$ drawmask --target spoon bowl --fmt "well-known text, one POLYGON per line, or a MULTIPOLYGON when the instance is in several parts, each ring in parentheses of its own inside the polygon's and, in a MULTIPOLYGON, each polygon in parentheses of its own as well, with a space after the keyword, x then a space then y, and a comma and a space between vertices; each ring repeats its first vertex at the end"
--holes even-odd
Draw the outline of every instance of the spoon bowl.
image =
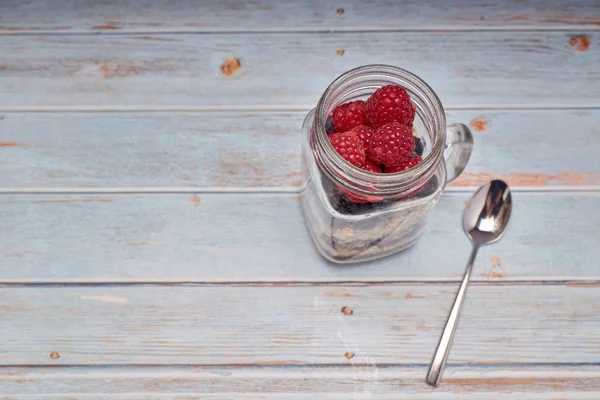
POLYGON ((512 202, 510 190, 507 184, 501 180, 493 180, 481 186, 475 193, 464 211, 463 220, 463 229, 474 245, 479 246, 496 242, 502 237, 506 229, 510 216, 512 208, 512 202))
POLYGON ((512 206, 512 200, 508 185, 500 180, 493 180, 477 189, 466 208, 463 217, 463 228, 473 245, 473 249, 470 257, 460 286, 429 369, 426 379, 426 383, 432 386, 438 386, 441 379, 442 374, 449 352, 464 300, 474 261, 479 247, 484 245, 493 243, 499 240, 505 232, 510 217, 512 206))

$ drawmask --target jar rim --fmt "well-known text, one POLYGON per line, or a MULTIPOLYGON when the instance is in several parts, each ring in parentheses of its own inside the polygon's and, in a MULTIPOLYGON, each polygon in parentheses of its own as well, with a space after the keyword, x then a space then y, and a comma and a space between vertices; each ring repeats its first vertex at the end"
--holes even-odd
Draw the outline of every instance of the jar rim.
POLYGON ((337 77, 328 87, 320 98, 315 111, 313 128, 315 143, 314 149, 319 162, 334 181, 350 189, 362 194, 383 196, 404 194, 425 183, 435 172, 442 158, 445 147, 446 124, 444 111, 440 100, 431 87, 421 78, 409 71, 399 67, 382 64, 368 64, 351 69, 337 77), (416 166, 408 170, 396 173, 380 174, 363 170, 351 164, 341 157, 331 144, 325 126, 327 117, 336 105, 344 101, 332 102, 332 97, 338 96, 343 92, 361 83, 369 87, 380 87, 386 84, 398 84, 406 89, 422 120, 430 121, 428 129, 432 139, 432 148, 429 154, 416 166))

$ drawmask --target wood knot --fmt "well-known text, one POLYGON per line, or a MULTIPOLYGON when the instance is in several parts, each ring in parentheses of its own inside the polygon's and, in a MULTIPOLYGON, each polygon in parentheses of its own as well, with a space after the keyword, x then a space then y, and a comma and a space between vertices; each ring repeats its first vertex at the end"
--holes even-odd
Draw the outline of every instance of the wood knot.
POLYGON ((590 41, 588 37, 584 35, 579 35, 581 36, 576 36, 572 37, 569 41, 569 47, 574 50, 579 51, 584 51, 588 50, 590 43, 590 41))
POLYGON ((351 315, 353 314, 353 310, 352 308, 348 306, 344 306, 343 308, 342 306, 341 312, 345 315, 351 315))
POLYGON ((425 298, 428 296, 422 295, 416 295, 409 291, 404 295, 405 299, 420 299, 425 298))
POLYGON ((486 125, 486 121, 482 118, 478 118, 471 120, 470 125, 473 130, 480 132, 485 131, 487 127, 486 125))
POLYGON ((494 256, 492 256, 490 260, 491 260, 491 268, 484 276, 488 278, 488 279, 493 278, 503 278, 507 275, 502 261, 500 257, 494 256))
POLYGON ((50 356, 51 359, 56 359, 60 358, 60 356, 58 352, 55 351, 51 353, 50 356))
POLYGON ((201 205, 202 201, 199 195, 194 195, 190 197, 190 202, 194 207, 198 207, 201 205))
POLYGON ((221 69, 222 73, 227 76, 231 76, 232 75, 241 67, 241 63, 239 58, 229 58, 222 64, 221 69))
POLYGON ((350 352, 346 352, 344 355, 344 357, 348 359, 352 359, 354 357, 354 353, 350 352))
POLYGON ((122 25, 121 27, 118 23, 112 21, 108 21, 107 23, 103 25, 99 25, 93 26, 90 28, 93 30, 118 30, 122 29, 122 25))

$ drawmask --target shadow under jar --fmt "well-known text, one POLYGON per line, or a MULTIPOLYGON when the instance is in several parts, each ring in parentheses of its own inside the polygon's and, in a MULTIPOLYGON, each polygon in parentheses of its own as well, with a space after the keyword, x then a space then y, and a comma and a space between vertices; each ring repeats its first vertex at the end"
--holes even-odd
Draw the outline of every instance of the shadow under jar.
POLYGON ((302 190, 301 201, 306 223, 317 248, 324 257, 336 263, 352 263, 377 259, 408 248, 416 242, 425 227, 429 213, 438 200, 446 185, 460 175, 469 160, 474 140, 470 131, 464 124, 454 124, 447 126, 443 107, 435 92, 420 78, 408 71, 397 67, 385 65, 366 65, 347 71, 332 82, 322 95, 315 109, 310 111, 303 122, 302 133, 303 171, 306 184, 302 190), (355 100, 365 100, 379 88, 390 84, 402 86, 408 93, 416 109, 412 133, 424 142, 423 161, 416 166, 403 172, 386 174, 369 172, 354 166, 342 158, 331 145, 326 129, 327 118, 337 106, 355 100), (363 202, 352 201, 345 193, 367 200, 363 202))

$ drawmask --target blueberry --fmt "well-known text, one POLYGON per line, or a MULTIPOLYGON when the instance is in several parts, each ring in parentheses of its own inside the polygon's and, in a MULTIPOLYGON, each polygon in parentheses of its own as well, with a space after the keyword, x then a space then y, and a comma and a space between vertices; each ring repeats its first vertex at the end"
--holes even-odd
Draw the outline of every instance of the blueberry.
POLYGON ((423 187, 416 195, 416 196, 421 197, 426 197, 434 193, 438 188, 438 179, 436 175, 433 175, 429 180, 423 187))
POLYGON ((334 132, 335 130, 335 129, 332 122, 332 118, 333 117, 329 116, 326 121, 325 125, 326 131, 328 134, 334 132))
POLYGON ((337 211, 346 214, 352 214, 359 213, 361 209, 362 203, 356 203, 352 202, 347 199, 340 192, 336 207, 337 211))
POLYGON ((331 194, 330 199, 331 205, 339 212, 343 214, 353 215, 358 214, 362 214, 373 210, 373 203, 358 203, 350 201, 338 188, 334 188, 331 194))
POLYGON ((415 148, 413 153, 419 156, 422 156, 425 148, 425 142, 422 138, 418 137, 415 137, 415 148))
POLYGON ((322 180, 321 182, 330 203, 334 209, 341 213, 350 213, 354 211, 353 203, 349 202, 336 186, 328 177, 322 174, 322 180))
POLYGON ((328 195, 329 201, 333 208, 340 213, 348 215, 364 214, 365 213, 372 212, 376 207, 376 203, 357 203, 349 200, 336 186, 330 183, 325 185, 326 192, 328 195))

